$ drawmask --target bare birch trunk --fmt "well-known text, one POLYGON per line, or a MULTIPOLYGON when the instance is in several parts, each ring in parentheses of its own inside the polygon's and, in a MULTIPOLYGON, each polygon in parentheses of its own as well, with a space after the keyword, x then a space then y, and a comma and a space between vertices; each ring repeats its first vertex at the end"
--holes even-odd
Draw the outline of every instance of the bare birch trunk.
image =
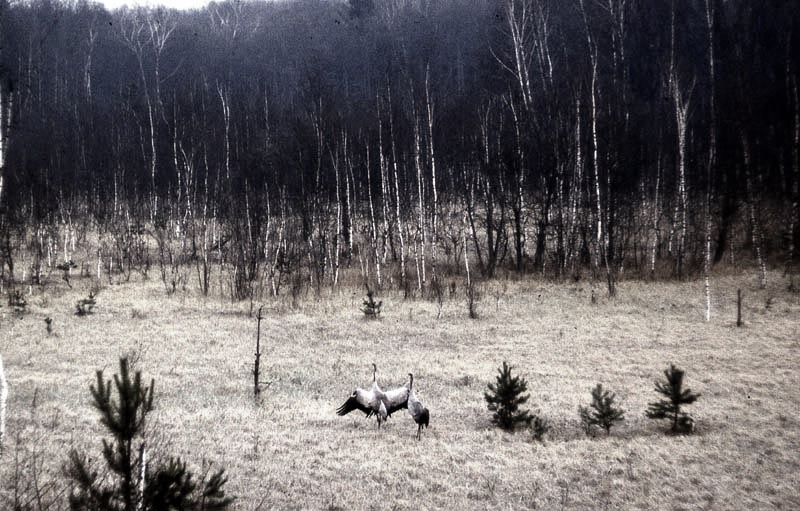
POLYGON ((714 35, 714 11, 713 0, 706 0, 705 5, 708 45, 710 96, 710 131, 709 150, 707 166, 707 185, 705 205, 705 238, 703 272, 704 276, 704 293, 706 304, 706 322, 710 321, 712 304, 710 279, 711 259, 711 205, 713 194, 713 179, 716 162, 716 123, 715 98, 714 35))
POLYGON ((379 157, 379 163, 381 183, 381 201, 383 220, 383 231, 381 235, 381 263, 386 265, 387 256, 389 249, 389 245, 393 246, 392 234, 390 224, 390 188, 388 166, 384 152, 383 137, 383 128, 380 110, 380 102, 378 99, 378 135, 379 157))
POLYGON ((570 192, 569 218, 568 239, 568 256, 565 260, 565 267, 570 264, 573 266, 573 273, 578 251, 577 247, 578 233, 578 213, 582 206, 581 198, 582 194, 583 168, 581 116, 581 102, 580 93, 576 93, 576 98, 575 147, 575 167, 570 192))
POLYGON ((674 0, 671 7, 670 46, 670 55, 668 85, 668 91, 673 102, 677 133, 678 155, 678 173, 675 208, 672 229, 670 235, 670 252, 672 252, 673 238, 677 232, 677 237, 675 249, 676 262, 675 271, 678 278, 682 278, 685 253, 685 246, 687 230, 687 204, 688 200, 686 186, 686 140, 688 117, 688 112, 691 96, 691 86, 687 92, 682 90, 679 82, 675 57, 675 43, 676 19, 674 0))
POLYGON ((6 170, 5 164, 9 145, 9 134, 10 132, 13 102, 13 92, 9 90, 5 90, 5 85, 0 83, 0 206, 3 200, 5 170, 6 170))
MULTIPOLYGON (((336 286, 338 282, 339 268, 339 255, 341 250, 342 226, 342 204, 340 188, 341 186, 339 156, 337 150, 337 154, 331 154, 333 168, 335 175, 335 183, 336 211, 335 238, 334 249, 335 253, 331 259, 332 269, 332 287, 336 286)), ((342 134, 343 142, 345 146, 344 150, 346 151, 346 136, 342 134)))
POLYGON ((209 167, 207 157, 207 153, 204 153, 204 158, 205 172, 203 184, 204 188, 203 194, 202 215, 200 220, 202 232, 202 237, 200 245, 201 249, 201 261, 198 265, 198 277, 201 290, 204 296, 208 296, 210 285, 209 254, 209 233, 208 206, 211 199, 208 179, 209 175, 209 167))
POLYGON ((661 192, 661 181, 662 169, 661 156, 659 155, 657 159, 657 170, 652 210, 651 215, 652 242, 650 248, 650 254, 649 269, 651 278, 655 277, 655 267, 657 250, 660 240, 661 192))
POLYGON ((407 291, 407 278, 405 241, 403 225, 403 219, 401 213, 401 202, 398 161, 394 125, 392 114, 392 107, 391 88, 387 85, 388 114, 390 134, 389 132, 392 157, 392 166, 394 182, 395 206, 395 223, 398 234, 398 239, 400 246, 400 284, 405 294, 407 291))
POLYGON ((513 54, 513 63, 507 64, 501 59, 495 57, 501 64, 505 68, 512 73, 518 83, 519 89, 526 111, 530 111, 533 96, 530 78, 529 66, 531 61, 530 36, 532 9, 531 0, 507 0, 504 6, 508 25, 509 34, 511 38, 513 54))
POLYGON ((223 117, 224 131, 224 144, 225 148, 224 163, 226 181, 229 185, 231 178, 231 169, 230 165, 231 159, 230 126, 231 117, 230 110, 229 91, 219 84, 217 84, 217 90, 220 100, 223 117))
POLYGON ((593 257, 593 268, 595 272, 599 271, 604 241, 603 211, 601 193, 599 163, 599 154, 597 128, 597 107, 598 51, 597 44, 593 39, 583 0, 578 0, 584 25, 587 44, 592 67, 592 75, 590 87, 591 117, 591 161, 594 180, 595 210, 595 230, 596 240, 593 257))
POLYGON ((382 261, 379 253, 378 238, 378 228, 376 220, 372 189, 371 171, 370 166, 371 161, 370 156, 369 144, 367 142, 366 147, 365 162, 367 178, 367 183, 368 201, 370 216, 370 236, 371 246, 375 262, 376 282, 379 289, 381 286, 381 271, 382 261))
POLYGON ((687 217, 688 201, 686 185, 686 142, 688 119, 688 114, 691 98, 691 86, 688 92, 684 93, 681 88, 675 69, 673 68, 670 78, 670 90, 674 105, 674 109, 677 131, 678 159, 678 171, 677 198, 675 212, 675 218, 678 234, 676 250, 676 273, 678 278, 682 278, 685 255, 685 248, 687 233, 687 217))
POLYGON ((345 155, 345 209, 344 213, 346 222, 345 239, 346 237, 348 266, 354 252, 354 237, 353 233, 356 232, 355 219, 353 212, 353 207, 355 191, 354 188, 355 177, 354 177, 352 160, 349 151, 345 155))
POLYGON ((157 157, 157 150, 156 146, 157 134, 155 116, 152 104, 145 79, 143 65, 140 58, 140 65, 145 92, 148 115, 149 128, 150 156, 150 174, 151 180, 150 184, 151 202, 151 219, 154 218, 158 209, 158 194, 156 189, 157 157))
POLYGON ((434 146, 434 124, 433 117, 434 105, 430 94, 429 79, 429 67, 426 71, 425 89, 428 136, 428 148, 429 164, 431 171, 432 210, 431 241, 431 281, 436 282, 436 272, 438 233, 438 198, 437 185, 436 162, 434 146))
POLYGON ((286 209, 285 192, 281 190, 279 199, 281 213, 280 224, 274 249, 274 253, 271 264, 270 277, 273 296, 278 296, 281 275, 284 269, 278 266, 283 263, 282 258, 288 258, 289 254, 286 251, 285 241, 286 221, 286 209), (276 274, 278 279, 276 282, 276 274))
POLYGON ((427 237, 426 233, 425 210, 425 202, 424 197, 425 191, 421 158, 421 144, 420 121, 419 116, 414 107, 414 164, 417 175, 418 208, 417 223, 417 230, 415 238, 415 259, 417 270, 418 289, 421 291, 426 283, 426 267, 425 254, 427 237))
POLYGON ((601 254, 605 252, 604 247, 603 211, 601 193, 599 163, 599 155, 597 129, 597 56, 595 47, 592 57, 591 105, 591 130, 592 152, 592 168, 594 180, 595 191, 595 210, 596 242, 594 258, 594 266, 596 270, 600 268, 601 254))
POLYGON ((763 237, 757 211, 756 197, 754 192, 750 167, 751 163, 751 156, 748 142, 743 127, 740 134, 743 152, 744 162, 745 182, 752 241, 759 270, 759 285, 761 289, 765 289, 767 285, 767 278, 766 263, 763 252, 763 237))

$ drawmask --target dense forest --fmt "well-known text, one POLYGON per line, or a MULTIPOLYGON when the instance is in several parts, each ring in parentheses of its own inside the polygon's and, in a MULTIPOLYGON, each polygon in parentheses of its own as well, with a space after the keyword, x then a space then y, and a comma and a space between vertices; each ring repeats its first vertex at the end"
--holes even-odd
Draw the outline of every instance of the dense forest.
POLYGON ((717 264, 747 264, 765 285, 769 266, 793 275, 799 234, 800 129, 800 27, 796 2, 725 0, 308 0, 211 2, 205 9, 124 8, 110 12, 88 1, 0 1, 0 260, 6 285, 41 282, 42 276, 75 267, 97 276, 159 271, 168 291, 182 285, 211 293, 220 274, 220 292, 239 300, 340 284, 346 269, 372 287, 426 292, 452 283, 509 274, 598 279, 612 294, 620 278, 692 278, 709 274, 717 264))

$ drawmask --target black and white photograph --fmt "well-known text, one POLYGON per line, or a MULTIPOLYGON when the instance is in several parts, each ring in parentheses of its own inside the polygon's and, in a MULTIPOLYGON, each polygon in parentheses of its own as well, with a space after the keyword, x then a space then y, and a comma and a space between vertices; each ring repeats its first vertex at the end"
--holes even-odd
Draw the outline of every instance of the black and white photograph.
POLYGON ((800 505, 800 3, 784 0, 0 0, 0 511, 519 510, 789 510, 800 505))

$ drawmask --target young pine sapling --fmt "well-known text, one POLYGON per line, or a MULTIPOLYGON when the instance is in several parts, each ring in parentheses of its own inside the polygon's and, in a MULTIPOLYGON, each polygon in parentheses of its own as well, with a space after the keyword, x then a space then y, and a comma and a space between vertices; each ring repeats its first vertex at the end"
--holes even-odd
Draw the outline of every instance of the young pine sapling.
POLYGON ((579 407, 579 413, 581 420, 585 427, 587 433, 591 433, 595 426, 599 426, 606 430, 607 434, 610 434, 610 429, 615 423, 624 420, 624 411, 620 408, 616 408, 615 403, 616 395, 611 391, 603 389, 602 384, 598 384, 592 391, 592 402, 589 407, 579 407))
POLYGON ((495 384, 488 383, 488 391, 483 394, 488 406, 489 411, 493 412, 492 423, 507 431, 513 431, 517 425, 522 423, 529 425, 534 417, 526 410, 519 408, 529 400, 529 394, 524 394, 527 390, 527 382, 523 377, 511 375, 513 367, 504 362, 502 368, 498 369, 495 384))
POLYGON ((670 369, 664 371, 667 381, 666 383, 657 381, 655 390, 667 398, 660 401, 648 404, 647 417, 653 419, 669 419, 671 423, 671 433, 690 433, 694 431, 694 421, 690 416, 681 411, 681 406, 694 403, 701 395, 692 393, 690 389, 683 389, 683 380, 685 372, 671 365, 670 369))
POLYGON ((70 508, 76 510, 111 511, 149 509, 167 510, 204 509, 225 510, 232 504, 233 498, 225 495, 223 487, 227 480, 222 468, 207 479, 204 475, 198 482, 180 458, 171 458, 165 463, 150 464, 145 459, 145 425, 147 416, 153 409, 154 380, 148 385, 143 384, 140 371, 131 376, 127 358, 120 358, 120 375, 115 375, 113 382, 104 380, 103 371, 98 371, 96 384, 90 386, 94 408, 101 414, 101 422, 111 436, 111 440, 103 439, 102 459, 107 466, 102 470, 95 470, 86 454, 71 450, 64 472, 76 486, 69 496, 70 508), (116 390, 116 400, 111 394, 116 390))
POLYGON ((377 319, 379 316, 381 311, 382 301, 375 302, 374 297, 374 291, 367 286, 367 298, 363 302, 362 312, 366 315, 364 316, 371 319, 377 319))

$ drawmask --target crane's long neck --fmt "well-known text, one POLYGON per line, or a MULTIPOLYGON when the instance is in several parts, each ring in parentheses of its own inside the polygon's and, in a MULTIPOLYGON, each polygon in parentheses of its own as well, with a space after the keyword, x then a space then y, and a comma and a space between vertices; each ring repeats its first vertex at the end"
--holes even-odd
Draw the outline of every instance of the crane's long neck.
POLYGON ((382 391, 377 383, 376 377, 376 373, 377 369, 375 364, 373 362, 373 376, 372 391, 378 395, 382 395, 382 391))
POLYGON ((410 391, 413 387, 413 374, 411 373, 409 373, 410 380, 409 385, 409 389, 410 391))

